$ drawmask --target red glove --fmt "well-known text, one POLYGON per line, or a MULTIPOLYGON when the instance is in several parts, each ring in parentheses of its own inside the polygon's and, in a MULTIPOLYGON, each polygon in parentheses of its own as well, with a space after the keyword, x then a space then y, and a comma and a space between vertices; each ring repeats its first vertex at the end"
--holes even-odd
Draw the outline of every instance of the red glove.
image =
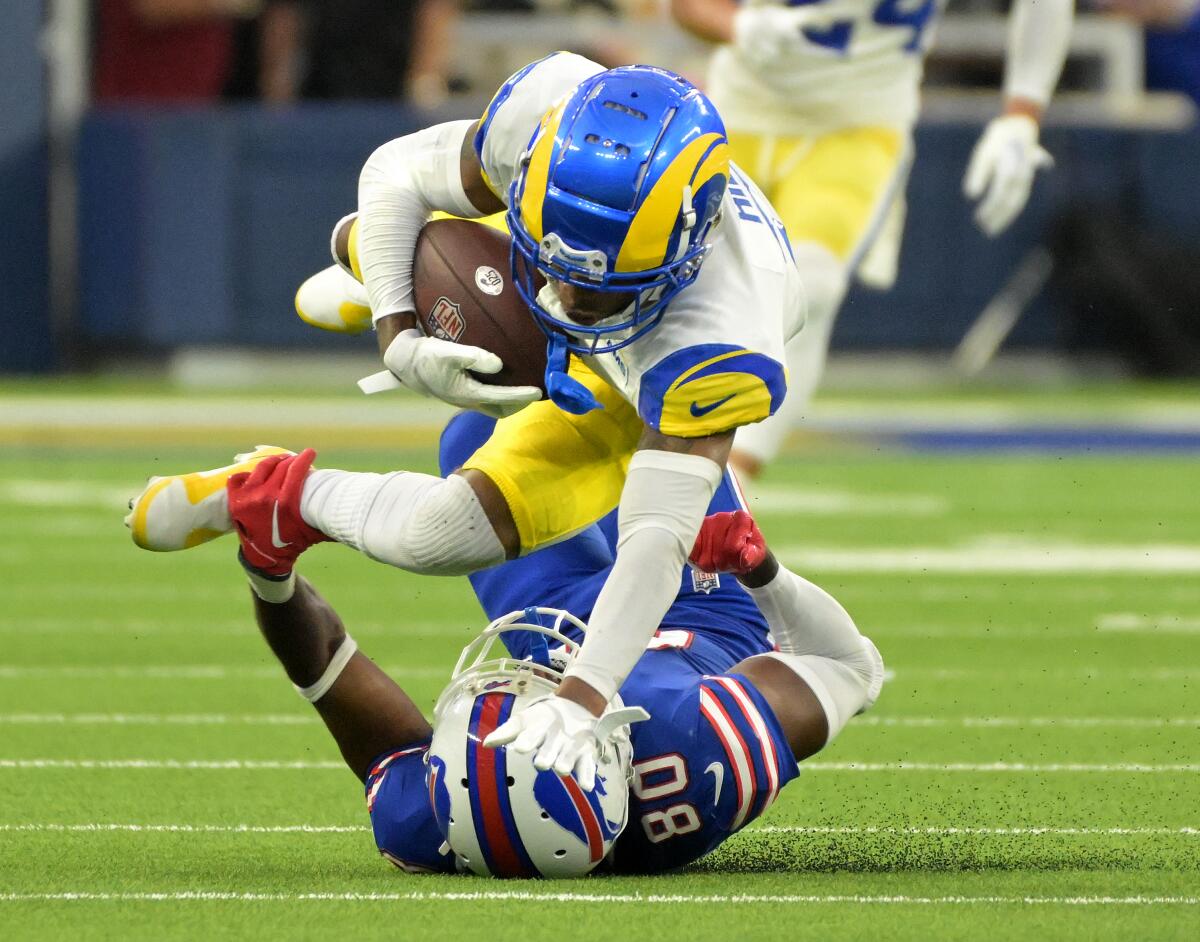
POLYGON ((290 573, 299 555, 312 545, 329 540, 324 534, 305 523, 300 514, 300 501, 303 485, 317 453, 310 448, 295 455, 279 455, 266 457, 250 472, 244 472, 231 476, 227 483, 229 510, 237 531, 244 561, 256 570, 271 576, 285 576, 290 573))
POLYGON ((690 562, 696 568, 704 572, 729 572, 740 575, 751 571, 764 561, 767 551, 765 541, 750 513, 739 510, 714 514, 705 518, 690 556, 690 562))

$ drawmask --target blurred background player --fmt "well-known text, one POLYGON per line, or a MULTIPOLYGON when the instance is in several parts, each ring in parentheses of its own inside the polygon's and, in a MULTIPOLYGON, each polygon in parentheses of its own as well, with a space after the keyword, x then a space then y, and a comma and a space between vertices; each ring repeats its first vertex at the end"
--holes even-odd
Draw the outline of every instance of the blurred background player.
MULTIPOLYGON (((632 725, 632 757, 622 748, 607 763, 609 797, 624 802, 626 774, 633 783, 626 816, 603 795, 588 800, 602 819, 594 833, 575 835, 591 856, 574 854, 558 875, 582 875, 613 845, 607 823, 628 821, 609 863, 620 872, 659 872, 683 866, 702 856, 766 811, 803 761, 830 742, 854 715, 872 706, 879 693, 884 668, 876 650, 832 596, 777 563, 741 502, 730 474, 718 490, 682 578, 671 577, 678 591, 658 631, 620 692, 625 704, 646 707, 650 718, 632 725), (713 570, 737 570, 737 579, 713 570)), ((489 684, 461 677, 439 698, 435 731, 401 688, 357 649, 334 611, 292 567, 306 542, 297 489, 314 457, 310 452, 264 457, 253 470, 229 479, 229 500, 263 635, 302 696, 314 704, 353 772, 364 780, 376 843, 384 857, 409 872, 452 872, 457 868, 505 876, 532 876, 556 865, 554 847, 569 845, 576 808, 555 803, 559 787, 541 764, 499 745, 494 757, 478 743, 511 712, 519 715, 536 703, 537 693, 512 696, 506 678, 520 679, 520 673, 488 674, 489 684), (262 553, 281 533, 299 542, 291 560, 282 567, 266 561, 262 553)), ((538 623, 531 605, 568 610, 586 622, 614 561, 616 524, 611 517, 564 542, 473 576, 472 585, 489 620, 525 609, 518 621, 538 623)), ((441 436, 442 473, 452 472, 494 432, 494 419, 460 412, 441 436)), ((501 636, 514 658, 551 667, 545 636, 516 630, 501 636)), ((576 646, 583 636, 578 624, 568 619, 555 625, 576 646)))
MULTIPOLYGON (((922 66, 945 0, 765 0, 742 5, 732 0, 671 0, 676 21, 698 37, 722 44, 709 63, 708 91, 727 122, 732 158, 763 188, 786 225, 808 299, 808 322, 788 346, 789 392, 783 408, 771 419, 739 431, 730 461, 746 477, 754 478, 777 455, 787 431, 803 417, 821 378, 834 322, 852 276, 884 289, 894 282, 904 218, 904 189, 912 156, 912 129, 918 115, 922 66)), ((997 236, 1018 215, 1028 199, 1036 172, 1053 161, 1039 143, 1039 124, 1067 54, 1074 0, 1013 0, 1002 113, 987 126, 974 151, 962 185, 967 197, 978 201, 975 217, 984 233, 997 236)))

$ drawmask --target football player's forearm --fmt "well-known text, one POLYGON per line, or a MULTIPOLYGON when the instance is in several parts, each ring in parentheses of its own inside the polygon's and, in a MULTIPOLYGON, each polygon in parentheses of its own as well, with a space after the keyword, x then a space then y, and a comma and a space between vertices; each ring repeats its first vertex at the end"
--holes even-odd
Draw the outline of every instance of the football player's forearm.
POLYGON ((375 321, 392 314, 413 311, 412 280, 413 256, 418 236, 430 213, 437 210, 471 218, 481 214, 463 188, 460 165, 464 139, 475 125, 467 120, 438 125, 385 143, 374 151, 360 173, 358 194, 359 224, 358 252, 364 281, 375 321))
POLYGON ((670 8, 673 17, 683 28, 698 38, 714 43, 728 43, 732 41, 734 16, 739 7, 735 0, 671 0, 670 8))
MULTIPOLYGON (((403 690, 365 655, 356 651, 348 660, 332 684, 313 704, 352 771, 363 779, 371 761, 383 753, 427 737, 432 730, 422 714, 403 690)), ((348 637, 342 622, 334 610, 309 583, 297 577, 295 592, 285 603, 269 603, 254 595, 256 619, 266 641, 296 688, 310 688, 320 680, 348 637)))
POLYGON ((594 607, 585 643, 560 692, 598 714, 611 699, 643 653, 677 594, 680 573, 687 556, 680 551, 678 539, 669 531, 646 528, 621 545, 615 563, 594 607), (572 695, 571 681, 582 682, 598 694, 600 699, 572 695))
POLYGON ((294 594, 283 603, 267 603, 252 592, 257 623, 265 640, 283 667, 289 679, 298 687, 307 687, 320 678, 335 653, 346 638, 346 631, 338 615, 316 590, 305 580, 297 576, 294 594))
MULTIPOLYGON (((596 602, 581 653, 567 674, 590 686, 608 702, 631 671, 678 593, 680 576, 724 467, 703 455, 641 449, 633 457, 621 499, 616 561, 596 602)), ((570 687, 561 692, 568 696, 570 687)))
POLYGON ((1069 48, 1075 0, 1015 0, 1010 16, 1009 35, 1004 84, 1005 112, 1012 114, 1025 114, 1038 121, 1056 86, 1069 48))
POLYGON ((861 635, 854 621, 838 601, 818 586, 789 570, 769 554, 762 565, 740 580, 763 615, 781 651, 801 655, 809 654, 838 659, 854 654, 861 649, 861 635), (775 574, 769 579, 761 581, 772 568, 775 574))

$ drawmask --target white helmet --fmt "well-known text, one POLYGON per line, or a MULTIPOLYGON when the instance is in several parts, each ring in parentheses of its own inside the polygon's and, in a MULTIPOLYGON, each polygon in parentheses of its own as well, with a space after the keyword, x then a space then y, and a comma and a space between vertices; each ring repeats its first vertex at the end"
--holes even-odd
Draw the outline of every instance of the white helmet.
POLYGON ((585 793, 573 777, 533 768, 533 756, 504 747, 486 748, 481 743, 492 731, 540 697, 553 694, 580 646, 563 634, 564 622, 585 631, 581 621, 563 610, 531 607, 496 619, 461 653, 450 682, 437 700, 427 782, 438 827, 450 848, 465 867, 478 874, 502 877, 575 877, 587 874, 604 859, 626 824, 632 751, 626 723, 645 716, 644 711, 611 710, 600 721, 596 734, 602 745, 594 791, 585 793), (533 631, 532 655, 526 661, 492 649, 503 632, 533 631))

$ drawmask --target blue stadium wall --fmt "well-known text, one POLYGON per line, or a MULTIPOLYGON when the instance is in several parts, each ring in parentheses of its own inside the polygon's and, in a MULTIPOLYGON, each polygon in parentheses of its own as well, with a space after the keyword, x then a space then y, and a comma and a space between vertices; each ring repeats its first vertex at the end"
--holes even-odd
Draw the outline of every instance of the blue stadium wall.
POLYGON ((54 363, 51 325, 48 314, 47 165, 44 68, 41 56, 42 3, 36 2, 5 4, 3 28, 0 32, 0 287, 3 299, 0 310, 0 371, 32 372, 49 369, 54 363))
MULTIPOLYGON (((366 339, 333 338, 303 325, 293 313, 292 298, 299 281, 327 263, 330 225, 354 207, 357 173, 374 146, 423 124, 422 116, 401 109, 343 105, 277 110, 98 111, 88 118, 81 137, 82 318, 86 334, 97 343, 155 348, 184 344, 268 343, 274 346, 352 345, 366 339)), ((899 283, 887 294, 855 289, 839 322, 835 342, 842 349, 942 349, 953 345, 1032 245, 1042 239, 1057 214, 1072 201, 1132 208, 1150 224, 1171 230, 1200 247, 1200 214, 1195 213, 1200 135, 1076 129, 1049 131, 1045 140, 1058 162, 1055 172, 1040 179, 1029 211, 1001 238, 992 243, 976 231, 959 183, 978 129, 938 125, 919 129, 899 283)), ((1052 298, 1041 298, 1011 338, 1016 347, 1053 347, 1058 329, 1052 298)))

